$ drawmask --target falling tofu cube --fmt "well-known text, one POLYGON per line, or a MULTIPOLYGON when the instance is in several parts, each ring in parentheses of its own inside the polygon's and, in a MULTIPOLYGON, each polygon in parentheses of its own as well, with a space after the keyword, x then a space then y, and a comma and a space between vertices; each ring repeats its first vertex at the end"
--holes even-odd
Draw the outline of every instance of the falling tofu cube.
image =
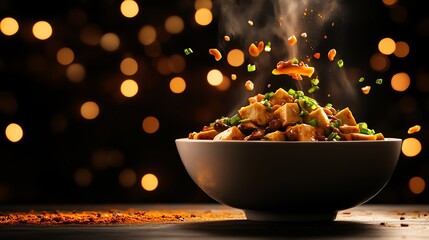
POLYGON ((270 100, 273 105, 282 105, 286 103, 292 103, 294 99, 293 98, 290 94, 283 89, 281 88, 279 88, 274 94, 270 100))
POLYGON ((307 122, 313 119, 316 119, 317 123, 317 126, 321 127, 325 127, 329 126, 330 123, 328 118, 326 114, 322 108, 317 108, 317 109, 311 112, 307 115, 306 120, 307 122))
POLYGON ((352 113, 348 107, 346 107, 334 116, 342 121, 342 124, 347 124, 345 125, 353 126, 357 125, 356 121, 352 113))
POLYGON ((215 136, 213 140, 243 140, 245 136, 236 126, 233 126, 221 132, 215 136))
POLYGON ((274 114, 274 118, 279 119, 279 120, 283 127, 294 124, 297 122, 302 121, 302 119, 299 115, 300 110, 298 104, 296 103, 286 103, 275 111, 274 114))
POLYGON ((273 141, 285 141, 286 139, 284 133, 285 132, 277 131, 279 130, 272 132, 265 135, 263 139, 273 141))
POLYGON ((255 103, 249 105, 238 110, 239 116, 240 114, 241 119, 249 119, 256 124, 262 126, 264 125, 273 119, 273 114, 267 111, 267 107, 259 102, 255 102, 255 103))
POLYGON ((306 124, 299 124, 292 127, 288 130, 294 132, 294 135, 296 135, 296 140, 301 141, 316 141, 314 138, 316 132, 316 128, 310 125, 306 124))

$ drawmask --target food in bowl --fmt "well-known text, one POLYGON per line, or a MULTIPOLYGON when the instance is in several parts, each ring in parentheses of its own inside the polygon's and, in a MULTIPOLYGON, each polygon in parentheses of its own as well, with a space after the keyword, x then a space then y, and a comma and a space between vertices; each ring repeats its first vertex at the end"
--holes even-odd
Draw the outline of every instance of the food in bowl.
POLYGON ((348 107, 340 110, 335 109, 330 103, 325 106, 321 106, 315 99, 305 95, 303 91, 297 91, 293 89, 286 90, 279 88, 274 92, 270 92, 253 96, 248 99, 248 105, 240 108, 234 116, 230 117, 222 117, 216 120, 208 126, 204 126, 199 132, 193 132, 189 134, 188 138, 198 140, 251 140, 274 141, 336 141, 359 140, 384 140, 383 134, 369 128, 365 122, 357 122, 351 111, 348 107))

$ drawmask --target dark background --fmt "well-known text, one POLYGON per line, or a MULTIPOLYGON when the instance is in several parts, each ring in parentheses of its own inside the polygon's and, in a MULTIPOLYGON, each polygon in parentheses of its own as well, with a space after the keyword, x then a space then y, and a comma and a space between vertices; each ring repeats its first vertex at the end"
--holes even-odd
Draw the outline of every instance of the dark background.
MULTIPOLYGON (((36 203, 135 203, 158 202, 213 202, 191 180, 180 161, 174 141, 200 129, 218 117, 230 114, 250 96, 266 89, 260 83, 252 93, 244 90, 244 81, 256 77, 243 69, 234 69, 225 62, 215 62, 208 52, 208 48, 217 47, 226 51, 219 1, 213 1, 213 22, 207 26, 199 26, 194 19, 195 8, 192 0, 170 1, 139 1, 140 12, 133 18, 124 18, 119 9, 121 1, 32 1, 0 0, 0 19, 9 16, 15 18, 20 24, 19 32, 12 36, 0 35, 0 203, 7 204, 36 203), (114 32, 121 38, 119 50, 107 52, 98 45, 86 45, 80 38, 81 29, 90 24, 97 26, 102 33, 114 32), (119 88, 121 82, 129 77, 122 74, 119 68, 120 61, 128 55, 138 60, 139 70, 132 78, 139 83, 139 92, 135 97, 127 98, 121 95, 119 88), (75 61, 85 66, 86 76, 82 82, 75 83, 68 80, 65 74, 67 66, 57 63, 56 52, 63 47, 74 49, 75 61), (137 39, 139 28, 148 24, 155 26, 158 32, 157 42, 161 45, 161 55, 154 57, 147 56, 144 46, 137 39), (236 72, 241 78, 232 82, 228 90, 221 91, 206 82, 206 73, 213 68, 223 69, 226 76, 236 72), (185 71, 164 75, 158 72, 156 66, 158 59, 180 53, 186 61, 185 71), (54 34, 44 42, 31 35, 31 25, 40 20, 48 21, 53 27, 54 34), (171 15, 180 16, 186 25, 180 34, 169 34, 164 29, 164 20, 171 15), (86 101, 96 101, 100 109, 100 115, 92 120, 82 119, 79 107, 86 101), (24 131, 24 136, 18 143, 9 142, 3 131, 12 122, 20 124, 24 131), (139 182, 145 173, 153 173, 158 177, 159 185, 154 191, 144 191, 139 182), (131 187, 123 187, 117 179, 123 169, 132 169, 137 175, 137 182, 131 187), (142 130, 142 120, 148 116, 155 116, 160 122, 160 129, 151 135, 142 130), (187 87, 183 93, 177 95, 169 90, 169 81, 176 76, 184 77, 187 87), (75 182, 75 172, 84 167, 93 177, 87 186, 81 186, 75 182), (74 21, 69 13, 77 9, 86 14, 84 21, 74 21), (101 155, 106 163, 102 168, 94 164, 94 158, 101 155), (194 53, 186 56, 182 49, 192 47, 194 53)), ((429 87, 428 66, 429 15, 417 0, 400 1, 393 6, 387 6, 380 0, 343 1, 335 17, 335 28, 326 30, 330 44, 320 45, 322 49, 334 46, 345 63, 344 69, 356 96, 352 97, 340 91, 335 91, 323 80, 336 73, 317 68, 321 75, 321 94, 315 98, 327 101, 322 93, 331 90, 336 93, 329 101, 341 107, 350 106, 356 117, 388 137, 408 138, 407 129, 416 124, 422 125, 422 130, 414 135, 422 144, 422 150, 416 157, 407 157, 401 154, 396 170, 389 183, 371 202, 378 203, 428 203, 429 197, 428 190, 418 194, 411 193, 408 183, 411 178, 417 176, 428 181, 429 167, 427 154, 428 134, 429 87), (374 71, 369 64, 370 57, 378 51, 378 42, 387 36, 410 45, 410 54, 404 58, 388 56, 391 65, 383 72, 374 71), (393 91, 389 83, 394 73, 407 72, 411 79, 410 87, 404 92, 393 91), (383 78, 383 85, 374 85, 370 95, 361 94, 357 76, 363 76, 367 79, 383 78)), ((294 81, 272 77, 265 81, 273 87, 295 87, 294 81)), ((246 50, 248 42, 233 42, 233 46, 246 50)), ((256 1, 239 1, 242 6, 256 1)), ((267 0, 267 12, 271 5, 267 0)), ((267 65, 275 66, 275 62, 267 65)))

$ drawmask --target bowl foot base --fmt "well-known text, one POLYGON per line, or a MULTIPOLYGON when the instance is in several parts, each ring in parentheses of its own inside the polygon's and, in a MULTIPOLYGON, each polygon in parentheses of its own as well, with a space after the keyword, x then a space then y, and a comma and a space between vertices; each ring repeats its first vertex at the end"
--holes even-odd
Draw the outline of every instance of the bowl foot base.
POLYGON ((260 221, 283 222, 310 222, 331 221, 335 220, 337 213, 336 211, 319 213, 321 212, 307 213, 300 213, 278 212, 272 212, 252 210, 244 210, 247 220, 256 221, 260 221))

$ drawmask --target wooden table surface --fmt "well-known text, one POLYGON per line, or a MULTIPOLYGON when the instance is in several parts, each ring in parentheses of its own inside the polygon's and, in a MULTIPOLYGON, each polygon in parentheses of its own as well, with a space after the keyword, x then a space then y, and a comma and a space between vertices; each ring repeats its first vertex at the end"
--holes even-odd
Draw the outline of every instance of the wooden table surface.
POLYGON ((9 213, 31 211, 56 211, 82 210, 105 211, 110 208, 121 209, 137 209, 148 212, 155 211, 167 214, 178 212, 182 213, 185 217, 161 222, 143 222, 128 224, 70 224, 64 225, 58 224, 54 225, 32 224, 0 224, 0 239, 95 239, 100 240, 121 239, 125 240, 132 239, 246 239, 378 239, 429 239, 429 205, 364 205, 339 212, 335 221, 320 223, 306 223, 256 222, 246 220, 243 211, 218 204, 152 204, 148 205, 96 205, 84 206, 74 205, 52 206, 0 206, 0 211, 4 216, 9 213), (206 219, 198 218, 198 214, 207 215, 206 219))

